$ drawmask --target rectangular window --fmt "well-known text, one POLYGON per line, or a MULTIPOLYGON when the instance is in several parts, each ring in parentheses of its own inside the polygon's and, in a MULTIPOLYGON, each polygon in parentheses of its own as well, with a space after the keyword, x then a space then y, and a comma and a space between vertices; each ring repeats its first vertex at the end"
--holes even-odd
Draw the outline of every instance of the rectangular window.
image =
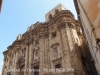
POLYGON ((56 37, 56 32, 53 32, 52 34, 52 38, 56 37))
POLYGON ((35 43, 35 45, 38 45, 39 44, 39 40, 36 40, 35 43))

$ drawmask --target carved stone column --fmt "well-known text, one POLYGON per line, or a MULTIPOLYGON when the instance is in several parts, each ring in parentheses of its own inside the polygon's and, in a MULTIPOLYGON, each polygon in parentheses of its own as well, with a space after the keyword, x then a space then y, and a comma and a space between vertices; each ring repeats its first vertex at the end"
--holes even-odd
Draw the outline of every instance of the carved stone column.
POLYGON ((16 70, 18 69, 17 65, 18 57, 18 53, 19 49, 17 49, 15 53, 15 59, 14 68, 15 70, 14 75, 17 75, 18 72, 16 70))
POLYGON ((40 75, 44 74, 43 73, 43 71, 42 71, 44 67, 44 38, 41 34, 41 37, 39 41, 39 45, 40 53, 40 63, 39 67, 41 71, 40 70, 40 75))
POLYGON ((8 60, 7 69, 9 69, 10 61, 10 57, 8 57, 8 60))
MULTIPOLYGON (((7 54, 7 62, 5 63, 6 67, 5 69, 8 70, 8 64, 9 60, 8 62, 9 58, 7 54)), ((7 71, 3 73, 5 74, 3 75, 7 75, 7 71)))
POLYGON ((2 74, 0 75, 5 75, 5 68, 6 62, 6 58, 4 56, 4 61, 3 65, 2 74))
MULTIPOLYGON (((29 47, 29 69, 31 70, 32 68, 32 42, 29 47)), ((32 75, 32 73, 30 70, 28 75, 32 75)))
POLYGON ((67 69, 72 68, 72 64, 70 56, 70 52, 69 41, 68 37, 71 37, 65 33, 71 34, 70 33, 66 31, 66 27, 67 29, 66 24, 67 23, 62 23, 61 25, 60 23, 59 30, 61 43, 62 48, 61 46, 63 55, 62 62, 63 68, 67 69), (66 61, 66 59, 67 59, 67 60, 66 61))
POLYGON ((24 75, 28 75, 28 70, 27 72, 29 60, 28 56, 29 58, 29 43, 26 44, 26 48, 25 59, 25 68, 24 75))
MULTIPOLYGON (((15 70, 15 66, 14 68, 15 62, 15 54, 14 52, 13 59, 12 69, 15 70)), ((13 71, 12 73, 13 75, 15 71, 13 71)))

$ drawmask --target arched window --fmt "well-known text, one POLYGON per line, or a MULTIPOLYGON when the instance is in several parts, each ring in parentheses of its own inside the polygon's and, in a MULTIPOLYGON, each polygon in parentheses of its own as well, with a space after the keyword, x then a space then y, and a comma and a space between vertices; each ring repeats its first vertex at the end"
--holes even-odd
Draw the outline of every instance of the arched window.
POLYGON ((59 12, 59 10, 57 8, 55 11, 55 14, 58 14, 59 12))
POLYGON ((59 47, 59 43, 56 43, 51 46, 52 50, 53 57, 55 57, 59 55, 60 53, 59 47))
POLYGON ((53 32, 52 34, 52 38, 56 37, 56 32, 53 32))
POLYGON ((49 18, 50 21, 52 19, 52 15, 50 13, 49 18))
POLYGON ((35 61, 39 60, 39 49, 37 48, 35 48, 33 52, 33 60, 35 61))

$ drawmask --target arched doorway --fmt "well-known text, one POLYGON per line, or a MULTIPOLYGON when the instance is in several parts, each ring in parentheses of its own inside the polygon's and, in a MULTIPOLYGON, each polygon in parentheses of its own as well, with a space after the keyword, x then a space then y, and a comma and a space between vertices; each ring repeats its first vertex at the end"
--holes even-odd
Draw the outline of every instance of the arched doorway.
POLYGON ((11 75, 10 71, 9 73, 8 71, 7 75, 11 75))
POLYGON ((23 72, 24 68, 24 65, 21 65, 19 74, 17 75, 24 75, 24 70, 23 72))
POLYGON ((34 71, 35 69, 34 74, 35 75, 39 75, 39 65, 35 65, 37 66, 34 66, 34 71))
POLYGON ((25 63, 25 57, 22 57, 19 59, 17 64, 20 70, 18 74, 19 75, 24 75, 24 71, 25 63))

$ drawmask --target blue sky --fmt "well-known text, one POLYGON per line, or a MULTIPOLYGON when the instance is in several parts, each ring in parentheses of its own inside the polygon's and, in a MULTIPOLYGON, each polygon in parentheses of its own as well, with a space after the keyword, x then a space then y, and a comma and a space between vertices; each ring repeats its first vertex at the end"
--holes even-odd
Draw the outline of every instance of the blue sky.
POLYGON ((13 42, 16 38, 18 34, 22 34, 28 29, 26 28, 32 24, 36 23, 37 21, 44 22, 45 22, 45 14, 51 10, 53 8, 60 3, 61 3, 76 16, 74 17, 77 18, 75 8, 73 2, 73 0, 3 0, 2 9, 0 16, 0 73, 2 70, 3 55, 2 52, 8 49, 6 48, 13 43, 13 42))

